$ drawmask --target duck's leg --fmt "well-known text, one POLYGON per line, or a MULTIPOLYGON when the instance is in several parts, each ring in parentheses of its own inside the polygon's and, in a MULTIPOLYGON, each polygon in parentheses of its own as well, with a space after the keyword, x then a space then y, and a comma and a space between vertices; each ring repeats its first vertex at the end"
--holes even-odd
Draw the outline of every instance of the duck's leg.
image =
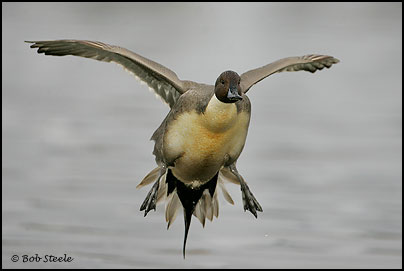
POLYGON ((241 189, 244 208, 244 211, 249 210, 257 219, 257 211, 263 212, 262 208, 250 190, 247 184, 244 180, 242 176, 238 173, 237 169, 234 163, 233 164, 229 166, 230 171, 235 175, 240 183, 241 189))
POLYGON ((159 188, 159 183, 161 178, 166 172, 166 167, 162 167, 160 170, 160 172, 159 176, 153 185, 151 189, 148 193, 145 199, 140 208, 140 211, 146 210, 144 216, 146 216, 149 211, 153 209, 156 210, 157 197, 159 188))

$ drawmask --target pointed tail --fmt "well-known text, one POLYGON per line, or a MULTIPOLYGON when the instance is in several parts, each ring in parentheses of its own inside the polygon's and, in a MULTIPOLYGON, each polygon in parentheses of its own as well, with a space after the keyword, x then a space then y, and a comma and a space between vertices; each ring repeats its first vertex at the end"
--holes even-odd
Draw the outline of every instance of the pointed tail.
POLYGON ((191 223, 192 213, 190 209, 185 209, 184 207, 184 213, 185 231, 184 237, 183 250, 183 257, 185 260, 185 254, 186 244, 189 228, 191 223))
POLYGON ((167 173, 166 181, 168 186, 168 194, 172 192, 176 189, 177 194, 182 204, 184 211, 185 233, 184 237, 183 252, 184 260, 185 258, 185 251, 189 228, 190 227, 192 215, 198 202, 202 196, 203 193, 207 188, 212 198, 216 189, 218 174, 217 174, 209 181, 201 186, 196 188, 192 188, 187 186, 182 182, 177 179, 172 173, 170 168, 167 173))

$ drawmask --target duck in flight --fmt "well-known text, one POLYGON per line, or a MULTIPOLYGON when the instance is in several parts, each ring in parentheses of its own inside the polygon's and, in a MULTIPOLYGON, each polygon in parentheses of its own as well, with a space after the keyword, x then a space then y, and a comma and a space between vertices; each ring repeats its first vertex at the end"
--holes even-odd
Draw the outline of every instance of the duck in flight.
POLYGON ((251 108, 250 101, 246 94, 254 84, 275 73, 286 71, 308 71, 313 73, 324 68, 328 68, 339 62, 335 57, 324 55, 311 55, 284 58, 259 68, 248 71, 240 75, 233 71, 226 71, 220 74, 214 85, 204 84, 186 80, 180 80, 174 72, 164 66, 121 47, 106 44, 99 42, 79 40, 56 40, 52 41, 26 41, 32 43, 31 48, 38 48, 37 52, 55 56, 73 55, 108 62, 114 62, 122 66, 147 85, 170 106, 170 112, 150 138, 156 142, 153 151, 157 165, 139 184, 138 188, 154 183, 140 208, 146 216, 150 210, 156 210, 156 203, 166 201, 165 217, 169 227, 176 217, 178 211, 182 206, 185 223, 185 232, 183 244, 183 255, 185 259, 185 248, 192 215, 196 216, 204 226, 206 218, 212 221, 214 215, 218 218, 218 189, 222 192, 225 199, 233 205, 233 201, 223 184, 225 180, 240 185, 244 209, 249 211, 257 218, 257 212, 263 212, 261 207, 236 167, 236 162, 244 147, 250 120, 251 108))

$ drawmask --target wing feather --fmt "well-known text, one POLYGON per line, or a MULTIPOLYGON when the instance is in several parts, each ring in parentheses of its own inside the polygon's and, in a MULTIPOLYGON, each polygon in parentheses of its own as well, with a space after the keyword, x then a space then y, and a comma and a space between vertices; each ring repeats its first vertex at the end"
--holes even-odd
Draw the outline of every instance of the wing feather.
POLYGON ((94 59, 99 61, 110 62, 114 62, 122 66, 134 75, 140 80, 144 82, 159 96, 172 107, 178 99, 180 95, 187 91, 187 81, 181 81, 173 71, 160 64, 139 55, 124 48, 99 42, 80 40, 55 40, 51 41, 25 41, 32 44, 30 48, 38 48, 37 52, 47 55, 60 56, 71 55, 94 59))
POLYGON ((324 67, 329 68, 334 64, 338 63, 340 61, 332 56, 322 55, 318 55, 313 54, 297 57, 291 57, 282 59, 259 68, 248 71, 242 74, 240 83, 243 91, 245 93, 255 84, 267 77, 277 72, 290 71, 298 71, 302 70, 307 71, 314 73, 318 70, 322 70, 324 67))

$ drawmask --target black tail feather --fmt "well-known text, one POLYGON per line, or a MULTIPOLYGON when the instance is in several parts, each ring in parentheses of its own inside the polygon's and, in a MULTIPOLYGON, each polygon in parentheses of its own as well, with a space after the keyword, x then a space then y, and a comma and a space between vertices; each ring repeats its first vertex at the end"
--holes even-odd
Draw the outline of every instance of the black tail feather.
POLYGON ((183 247, 183 256, 185 260, 185 252, 186 244, 189 228, 191 223, 192 213, 190 209, 185 209, 184 207, 184 213, 185 231, 183 247))
POLYGON ((183 255, 185 260, 185 251, 187 238, 192 216, 196 205, 201 197, 205 189, 208 189, 209 193, 213 197, 216 187, 217 183, 218 173, 209 181, 201 186, 195 188, 189 187, 175 177, 172 173, 170 169, 168 169, 166 180, 168 187, 167 191, 167 195, 171 194, 176 188, 177 193, 180 200, 184 209, 184 213, 185 231, 183 247, 183 255))

